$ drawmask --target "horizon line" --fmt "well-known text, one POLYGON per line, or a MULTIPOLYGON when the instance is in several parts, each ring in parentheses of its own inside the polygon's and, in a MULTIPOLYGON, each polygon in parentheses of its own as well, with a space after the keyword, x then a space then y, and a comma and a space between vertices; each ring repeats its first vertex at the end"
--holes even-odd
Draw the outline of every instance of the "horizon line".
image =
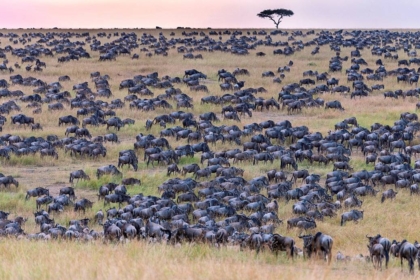
POLYGON ((249 28, 243 27, 190 27, 186 26, 174 27, 164 27, 156 26, 154 27, 15 27, 11 28, 5 27, 0 27, 0 30, 22 30, 50 29, 59 30, 63 29, 78 30, 82 29, 87 30, 112 30, 123 29, 154 30, 180 30, 184 29, 193 30, 213 30, 228 29, 251 30, 314 30, 350 30, 354 29, 363 30, 398 30, 402 29, 407 30, 420 30, 420 28, 406 27, 383 27, 379 28, 373 27, 367 27, 362 28, 358 27, 348 27, 344 28, 336 27, 330 28, 310 27, 296 28, 292 27, 282 28, 275 29, 277 28, 250 27, 249 28))

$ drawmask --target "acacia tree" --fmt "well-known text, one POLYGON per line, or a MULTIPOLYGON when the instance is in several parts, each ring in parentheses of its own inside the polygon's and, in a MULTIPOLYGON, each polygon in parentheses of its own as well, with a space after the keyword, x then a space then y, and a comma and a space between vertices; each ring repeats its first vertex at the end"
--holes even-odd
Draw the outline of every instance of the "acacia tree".
POLYGON ((276 10, 267 9, 257 14, 258 17, 263 18, 267 18, 274 22, 277 30, 278 28, 278 27, 283 17, 289 17, 294 15, 293 11, 286 9, 274 9, 276 10))

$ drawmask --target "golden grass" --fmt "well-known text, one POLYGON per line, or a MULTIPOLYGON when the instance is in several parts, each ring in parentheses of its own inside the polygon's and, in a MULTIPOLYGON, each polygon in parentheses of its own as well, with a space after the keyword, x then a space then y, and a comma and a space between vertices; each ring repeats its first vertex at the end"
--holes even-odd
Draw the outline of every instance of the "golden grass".
POLYGON ((370 264, 356 262, 348 264, 340 263, 335 263, 327 268, 322 262, 299 259, 292 262, 281 256, 277 258, 269 252, 264 252, 256 257, 255 252, 237 250, 231 247, 218 249, 191 244, 175 247, 157 244, 147 244, 143 242, 134 242, 126 244, 104 244, 100 242, 87 244, 70 242, 62 242, 50 243, 8 240, 0 244, 4 259, 0 266, 0 278, 5 279, 56 279, 58 274, 61 279, 116 279, 151 279, 279 279, 352 279, 392 279, 408 276, 408 272, 400 272, 399 267, 392 266, 387 270, 379 272, 373 270, 370 264))
MULTIPOLYGON (((401 274, 398 261, 392 259, 390 270, 375 272, 370 264, 355 262, 347 264, 334 263, 329 267, 318 261, 309 262, 299 259, 292 263, 281 256, 277 259, 267 251, 256 257, 254 252, 240 252, 233 248, 218 249, 196 244, 174 247, 157 244, 152 245, 137 241, 119 245, 104 245, 100 242, 85 244, 74 242, 29 242, 4 239, 0 241, 2 256, 0 267, 0 279, 54 279, 58 278, 113 279, 153 278, 158 279, 263 279, 286 278, 331 279, 393 279, 406 276, 406 268, 401 274)), ((57 58, 41 57, 48 67, 41 73, 25 72, 24 67, 13 74, 38 77, 47 82, 54 82, 62 75, 69 75, 72 80, 61 84, 75 96, 71 89, 74 84, 87 81, 94 91, 94 84, 90 82, 89 73, 98 71, 111 77, 110 83, 114 98, 124 98, 128 90, 119 90, 120 81, 139 75, 158 71, 160 76, 183 77, 184 70, 194 68, 208 75, 206 83, 211 95, 222 95, 216 75, 219 69, 247 68, 252 75, 238 78, 246 81, 245 87, 264 87, 269 92, 256 95, 265 98, 276 98, 284 85, 301 80, 303 71, 311 69, 321 72, 327 71, 329 58, 334 55, 327 46, 321 47, 319 55, 310 55, 312 47, 308 47, 290 57, 272 55, 272 47, 260 46, 246 57, 217 52, 212 53, 202 52, 204 60, 186 60, 172 48, 168 57, 156 56, 147 59, 142 52, 139 60, 131 60, 129 56, 119 56, 115 62, 98 62, 99 53, 89 51, 92 58, 61 64, 57 64, 57 58), (281 84, 274 84, 271 78, 261 78, 261 72, 270 71, 276 72, 278 67, 286 65, 292 59, 294 65, 281 84), (266 52, 266 57, 255 57, 257 51, 266 52)), ((77 183, 77 196, 96 200, 97 187, 111 177, 96 180, 95 173, 97 167, 108 164, 116 164, 119 150, 131 148, 137 133, 148 133, 144 126, 146 120, 169 111, 161 109, 151 112, 130 111, 127 104, 124 109, 116 110, 118 117, 135 119, 136 123, 117 132, 121 144, 106 143, 107 156, 98 160, 73 158, 59 150, 59 160, 41 159, 39 155, 18 158, 13 155, 10 161, 0 160, 0 172, 18 177, 21 187, 17 190, 0 192, 0 209, 10 211, 12 216, 23 215, 29 218, 24 231, 35 232, 39 229, 33 223, 34 199, 24 201, 26 190, 41 186, 48 186, 57 192, 59 187, 68 186, 68 172, 79 169, 85 170, 91 176, 92 181, 77 183)), ((343 227, 339 225, 339 217, 318 222, 318 229, 334 237, 334 255, 338 251, 351 256, 367 253, 365 235, 377 233, 400 240, 405 238, 411 241, 418 239, 416 222, 420 217, 417 210, 418 198, 409 196, 408 191, 401 189, 395 201, 381 204, 379 196, 364 199, 363 207, 365 218, 357 224, 350 223, 343 227)), ((334 124, 350 116, 356 116, 360 125, 368 128, 375 122, 392 125, 404 111, 414 111, 417 100, 408 98, 396 100, 385 99, 379 91, 366 98, 351 100, 349 96, 325 93, 318 96, 326 101, 338 99, 346 110, 342 112, 320 108, 304 109, 302 114, 287 115, 285 110, 273 110, 253 113, 253 118, 243 117, 239 126, 271 119, 278 121, 289 119, 294 126, 306 125, 313 132, 319 131, 324 135, 334 128, 334 124)), ((44 137, 53 133, 64 138, 65 127, 57 127, 58 117, 76 113, 66 106, 61 112, 49 112, 46 104, 42 105, 43 114, 34 116, 31 108, 27 108, 25 103, 17 102, 22 108, 22 113, 35 117, 35 122, 40 122, 45 130, 33 132, 26 128, 6 123, 2 132, 28 137, 32 135, 44 137)), ((124 177, 134 177, 142 179, 142 186, 132 186, 128 188, 130 194, 140 193, 157 195, 157 186, 167 179, 165 165, 147 168, 141 159, 138 172, 123 168, 124 177)), ((200 105, 200 99, 208 94, 191 92, 184 84, 174 85, 193 97, 195 106, 192 112, 196 115, 213 110, 220 116, 221 107, 212 105, 200 105)), ((238 164, 245 172, 245 179, 263 175, 269 170, 280 166, 277 161, 273 164, 251 166, 247 163, 238 164)), ((67 224, 68 220, 84 217, 69 209, 60 215, 53 215, 57 222, 67 224)), ((386 90, 409 89, 410 85, 398 84, 393 76, 383 81, 386 90)), ((331 165, 326 168, 304 162, 298 166, 323 175, 332 170, 331 165)), ((285 221, 291 217, 292 203, 281 202, 278 216, 285 221)), ((181 30, 125 30, 140 35, 145 32, 156 35, 162 31, 168 38, 170 32, 174 31, 177 37, 181 36, 181 30)), ((365 166, 361 153, 354 153, 351 164, 358 168, 371 170, 373 166, 365 166)), ((301 244, 296 230, 287 232, 282 224, 276 232, 294 237, 300 248, 301 244)), ((361 54, 373 69, 376 58, 366 48, 361 54)), ((106 131, 105 127, 89 127, 92 136, 103 135, 115 130, 106 131)), ((340 79, 340 84, 349 85, 344 71, 330 75, 340 79)), ((101 201, 85 214, 90 218, 99 209, 105 209, 101 201)), ((236 147, 230 144, 218 145, 210 149, 219 151, 236 147)), ((19 89, 28 94, 33 94, 30 87, 13 86, 12 89, 19 89)), ((388 70, 396 68, 398 63, 384 60, 388 70)), ((185 139, 178 142, 170 138, 171 147, 186 144, 185 139)), ((183 159, 182 163, 199 162, 199 155, 192 159, 183 159)), ((1 47, 11 44, 6 38, 0 38, 1 47)), ((10 64, 21 60, 8 54, 10 64)), ((157 135, 161 128, 154 126, 150 133, 157 135)), ((287 37, 273 36, 274 40, 286 41, 287 37)), ((350 49, 343 49, 341 56, 350 55, 350 49)), ((10 74, 2 72, 0 79, 8 79, 10 74)), ((151 88, 155 96, 165 91, 151 88)), ((238 124, 231 121, 223 121, 219 124, 238 124)), ((309 36, 301 40, 307 41, 315 37, 309 36)), ((349 61, 344 63, 344 69, 350 66, 349 61)), ((406 54, 401 52, 400 59, 406 58, 406 54)), ((365 81, 369 86, 378 83, 365 81)), ((230 37, 223 35, 223 42, 230 37)), ((103 43, 110 40, 101 37, 103 43)), ((245 137, 242 142, 249 141, 249 137, 245 137)), ((144 154, 139 151, 139 160, 144 154)), ((15 30, 20 34, 27 31, 15 30)), ((90 30, 91 35, 99 32, 90 30)), ((114 30, 103 30, 108 33, 114 30)))

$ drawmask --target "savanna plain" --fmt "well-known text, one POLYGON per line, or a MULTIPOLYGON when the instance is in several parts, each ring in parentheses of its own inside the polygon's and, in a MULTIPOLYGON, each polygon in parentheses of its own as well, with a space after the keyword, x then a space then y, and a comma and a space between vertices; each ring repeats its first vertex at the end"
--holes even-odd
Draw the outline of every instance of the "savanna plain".
MULTIPOLYGON (((316 45, 309 44, 289 55, 273 55, 273 49, 284 48, 259 44, 246 55, 236 55, 229 52, 194 50, 193 55, 202 54, 203 59, 185 59, 176 49, 181 46, 195 49, 193 44, 180 40, 167 50, 167 56, 157 55, 148 56, 139 49, 146 48, 153 53, 152 43, 141 45, 140 39, 144 33, 159 38, 159 32, 166 38, 202 40, 206 36, 216 41, 227 42, 233 35, 225 34, 209 36, 210 30, 144 30, 1 30, 0 45, 15 72, 1 71, 0 78, 8 81, 11 75, 32 76, 49 84, 58 81, 59 76, 68 75, 71 80, 60 82, 64 90, 69 91, 73 99, 76 95, 73 85, 85 82, 95 91, 95 85, 90 76, 92 72, 99 71, 101 75, 109 75, 109 83, 112 94, 110 98, 96 97, 108 102, 118 98, 122 100, 128 94, 126 88, 120 89, 120 82, 135 76, 159 72, 159 78, 166 76, 183 78, 185 70, 195 69, 208 76, 199 83, 206 86, 210 92, 192 91, 183 83, 172 84, 192 98, 193 108, 180 108, 186 112, 192 112, 198 121, 198 114, 214 111, 221 121, 215 125, 236 125, 242 129, 244 125, 271 120, 278 122, 289 120, 293 127, 307 126, 310 133, 320 132, 324 136, 334 129, 335 124, 349 117, 356 117, 359 125, 368 129, 375 123, 393 126, 403 112, 415 113, 417 97, 384 98, 383 92, 415 89, 417 85, 397 81, 396 76, 387 76, 381 81, 363 80, 367 85, 384 84, 384 89, 370 92, 366 97, 350 98, 350 94, 320 92, 313 94, 326 102, 339 100, 345 111, 316 107, 302 108, 301 112, 290 112, 272 107, 268 110, 252 110, 252 117, 240 115, 240 122, 224 119, 221 113, 222 107, 230 104, 202 104, 201 99, 210 95, 221 96, 236 90, 221 92, 218 70, 225 69, 231 72, 237 68, 247 69, 250 74, 236 77, 245 82, 245 88, 265 88, 267 92, 255 93, 256 97, 277 99, 284 86, 304 79, 303 72, 309 70, 324 72, 340 80, 339 84, 352 87, 345 72, 352 65, 350 54, 356 47, 341 47, 340 57, 348 56, 341 71, 329 73, 329 60, 337 55, 328 44, 321 45, 317 54, 310 54, 316 45), (24 33, 79 33, 88 32, 90 37, 96 36, 102 45, 117 40, 123 32, 137 34, 139 46, 131 50, 131 55, 118 55, 114 61, 99 61, 99 51, 92 51, 85 37, 69 36, 69 42, 81 41, 91 57, 62 63, 56 61, 62 54, 54 53, 53 57, 41 55, 37 57, 47 65, 41 72, 27 71, 24 67, 35 63, 22 63, 21 59, 5 49, 8 45, 15 49, 37 44, 48 47, 46 42, 36 42, 42 37, 35 37, 24 45, 20 40, 24 33), (277 68, 287 66, 291 60, 293 64, 280 83, 273 83, 273 77, 262 77, 262 72, 273 71, 278 78, 277 68), (184 32, 199 32, 192 36, 183 36, 184 32), (5 35, 10 32, 17 34, 15 39, 5 35), (111 36, 98 37, 99 31, 111 36), (139 59, 131 59, 134 53, 139 54, 139 59), (264 52, 265 56, 256 56, 257 52, 264 52), (16 62, 22 66, 19 70, 14 66, 16 62)), ((120 242, 105 242, 101 239, 88 242, 62 239, 54 240, 28 240, 25 236, 0 238, 0 279, 146 279, 393 279, 407 277, 420 277, 416 262, 414 276, 409 275, 406 261, 402 270, 398 258, 391 257, 389 267, 375 270, 372 263, 354 258, 360 254, 369 255, 366 236, 379 234, 390 239, 414 241, 420 239, 417 223, 420 219, 419 196, 410 194, 410 189, 399 189, 395 199, 381 203, 381 193, 394 185, 384 187, 376 186, 379 195, 362 197, 364 216, 358 223, 348 222, 341 227, 340 216, 349 209, 339 209, 335 217, 317 221, 317 228, 305 232, 313 234, 320 231, 333 237, 333 259, 330 265, 320 259, 308 259, 298 256, 291 260, 281 251, 277 257, 267 248, 258 253, 245 247, 242 251, 237 245, 217 246, 200 242, 169 244, 144 240, 124 240, 120 242), (338 251, 350 257, 350 261, 336 261, 335 257, 338 251)), ((49 188, 51 195, 57 196, 60 188, 71 185, 75 188, 77 199, 86 198, 95 202, 86 212, 75 212, 72 207, 66 207, 62 213, 50 213, 56 222, 67 227, 70 220, 90 218, 89 228, 102 231, 102 227, 92 221, 96 212, 118 205, 104 206, 97 195, 100 186, 110 182, 121 183, 121 177, 104 176, 96 179, 96 168, 110 164, 117 165, 119 151, 132 148, 138 133, 158 135, 163 128, 156 124, 148 131, 145 125, 147 119, 153 120, 156 116, 176 111, 176 101, 167 99, 174 109, 157 108, 150 111, 130 109, 128 100, 123 107, 114 110, 120 119, 131 118, 136 123, 122 127, 119 131, 101 126, 87 126, 93 137, 113 132, 118 135, 119 143, 103 143, 107 150, 106 156, 97 158, 74 156, 57 147, 58 159, 46 157, 41 158, 39 154, 18 156, 12 153, 10 159, 0 158, 0 173, 13 176, 19 183, 19 187, 0 188, 0 210, 10 212, 9 219, 20 215, 28 219, 23 227, 25 233, 38 233, 40 227, 34 222, 35 198, 25 199, 27 190, 39 187, 49 188), (83 169, 92 179, 69 184, 69 172, 83 169)), ((22 112, 10 112, 0 135, 10 134, 22 137, 57 135, 59 139, 64 138, 65 126, 58 126, 58 117, 76 114, 76 110, 64 103, 64 109, 59 111, 48 110, 48 104, 41 104, 42 113, 37 114, 17 97, 2 97, 0 104, 13 99, 20 107, 22 112), (10 116, 20 113, 33 117, 44 129, 34 131, 26 126, 11 123, 10 116)), ((128 193, 161 196, 157 187, 170 178, 183 177, 180 173, 167 176, 165 163, 147 166, 143 158, 143 150, 138 150, 139 164, 138 172, 127 166, 120 168, 124 178, 133 177, 141 180, 141 186, 127 186, 128 193)), ((297 247, 302 248, 299 229, 286 229, 286 220, 296 216, 292 211, 293 201, 287 202, 280 197, 278 215, 283 222, 276 227, 275 232, 294 239, 297 247)), ((271 169, 280 170, 280 162, 277 158, 273 163, 240 162, 233 165, 244 170, 245 180, 264 175, 271 169)), ((286 30, 288 35, 271 35, 272 42, 288 42, 290 46, 298 47, 294 42, 301 40, 303 45, 316 39, 321 29, 313 33, 293 36, 294 30, 286 30)), ((387 70, 398 69, 398 61, 372 55, 371 46, 360 49, 361 56, 367 63, 369 68, 377 69, 376 60, 381 58, 387 70)), ((325 186, 326 174, 333 170, 332 162, 325 166, 304 160, 298 163, 299 170, 306 169, 312 174, 321 174, 320 186, 325 186)), ((374 163, 366 164, 364 154, 359 150, 353 149, 350 165, 355 171, 374 170, 374 163)), ((196 163, 201 167, 207 166, 200 163, 200 152, 193 157, 181 157, 178 167, 196 163)), ((214 152, 243 147, 234 143, 218 143, 210 148, 214 152)), ((9 90, 22 90, 26 95, 33 94, 33 87, 10 85, 9 90)), ((243 36, 255 36, 256 40, 267 41, 266 35, 253 35, 254 30, 241 30, 243 36)), ((187 144, 186 138, 176 141, 174 137, 168 137, 171 147, 187 144)), ((400 59, 410 59, 402 47, 396 51, 400 59)), ((165 93, 165 89, 149 87, 155 96, 165 93)), ((420 143, 416 134, 409 146, 420 143)), ((287 149, 291 142, 288 138, 282 145, 287 149)), ((284 168, 290 180, 293 170, 284 168)), ((250 141, 250 136, 242 136, 241 142, 250 141)), ((299 178, 294 188, 305 183, 299 178)), ((343 31, 343 38, 354 38, 343 31)), ((209 179, 196 179, 201 182, 213 179, 214 175, 209 179)), ((237 210, 249 216, 250 211, 237 210)), ((411 166, 417 160, 413 155, 411 166)), ((183 125, 178 122, 167 126, 183 125)), ((397 40, 389 45, 399 45, 397 40)), ((261 194, 268 194, 263 187, 261 194)), ((54 39, 62 40, 57 34, 54 39)), ((308 85, 307 90, 316 86, 308 85)))

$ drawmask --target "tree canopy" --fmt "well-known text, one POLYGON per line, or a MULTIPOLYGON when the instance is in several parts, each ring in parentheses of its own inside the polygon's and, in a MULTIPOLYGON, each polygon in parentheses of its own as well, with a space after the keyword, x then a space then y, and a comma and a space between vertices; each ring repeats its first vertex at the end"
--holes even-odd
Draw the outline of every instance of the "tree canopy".
POLYGON ((289 17, 294 15, 293 11, 286 9, 277 9, 271 10, 273 9, 267 9, 257 14, 257 16, 263 18, 267 18, 274 22, 275 25, 277 29, 283 17, 289 17))

